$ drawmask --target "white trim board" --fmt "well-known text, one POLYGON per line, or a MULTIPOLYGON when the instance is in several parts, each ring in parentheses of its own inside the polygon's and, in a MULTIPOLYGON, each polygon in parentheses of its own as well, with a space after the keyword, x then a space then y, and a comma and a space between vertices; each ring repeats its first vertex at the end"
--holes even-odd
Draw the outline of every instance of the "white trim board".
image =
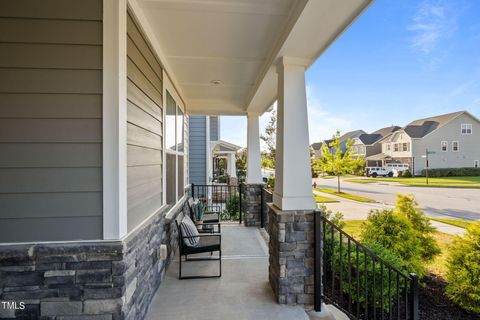
POLYGON ((103 153, 103 239, 120 239, 127 234, 127 124, 127 17, 127 5, 126 0, 103 0, 103 109, 103 139, 102 143, 103 153))

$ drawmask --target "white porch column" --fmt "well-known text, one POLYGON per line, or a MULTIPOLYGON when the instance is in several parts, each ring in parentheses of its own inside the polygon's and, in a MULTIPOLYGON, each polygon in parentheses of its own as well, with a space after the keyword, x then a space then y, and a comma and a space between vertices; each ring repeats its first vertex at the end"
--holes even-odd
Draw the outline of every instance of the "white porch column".
POLYGON ((228 154, 227 165, 227 170, 230 177, 234 177, 235 178, 237 177, 236 172, 236 157, 234 152, 228 154))
POLYGON ((246 184, 259 184, 263 183, 261 171, 261 154, 260 150, 259 127, 259 115, 248 114, 247 119, 247 171, 246 184))
POLYGON ((282 57, 277 66, 278 80, 277 115, 275 188, 273 196, 273 203, 282 210, 310 210, 316 207, 313 198, 311 184, 312 180, 309 147, 309 139, 305 76, 305 68, 307 63, 301 59, 282 57))

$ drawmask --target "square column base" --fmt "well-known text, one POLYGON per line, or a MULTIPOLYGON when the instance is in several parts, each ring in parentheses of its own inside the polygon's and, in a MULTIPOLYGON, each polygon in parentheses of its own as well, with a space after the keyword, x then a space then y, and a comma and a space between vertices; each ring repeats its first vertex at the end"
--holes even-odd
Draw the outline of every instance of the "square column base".
POLYGON ((249 227, 253 226, 260 227, 261 223, 262 205, 261 196, 262 189, 264 186, 263 182, 262 184, 246 184, 245 189, 245 206, 244 225, 249 227))
POLYGON ((281 210, 272 204, 268 204, 269 216, 269 220, 268 231, 270 239, 269 246, 269 281, 275 295, 277 302, 281 304, 291 304, 311 305, 314 301, 314 210, 301 210, 289 211, 281 210))

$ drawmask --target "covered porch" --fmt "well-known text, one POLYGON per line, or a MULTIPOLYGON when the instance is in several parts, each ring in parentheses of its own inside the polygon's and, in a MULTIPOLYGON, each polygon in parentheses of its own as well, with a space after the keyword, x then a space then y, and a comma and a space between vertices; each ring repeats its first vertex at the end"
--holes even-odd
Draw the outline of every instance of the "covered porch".
POLYGON ((0 19, 5 29, 0 41, 8 50, 2 57, 0 100, 2 104, 0 141, 7 152, 1 152, 1 192, 6 205, 1 205, 0 298, 29 302, 26 311, 8 310, 8 316, 22 318, 28 311, 30 318, 101 319, 143 319, 150 307, 150 319, 183 318, 258 318, 303 319, 303 305, 313 305, 314 255, 313 217, 316 206, 312 196, 305 72, 370 4, 372 0, 214 0, 149 0, 29 1, 4 2, 0 19), (189 151, 195 147, 205 151, 207 146, 192 145, 188 139, 188 117, 195 115, 232 115, 248 117, 246 188, 238 191, 244 194, 245 226, 225 226, 225 275, 218 280, 176 281, 177 235, 174 221, 180 217, 189 196, 189 151), (275 191, 268 206, 268 252, 257 228, 260 224, 263 209, 259 118, 277 100, 275 191))
MULTIPOLYGON (((283 320, 293 319, 300 320, 308 318, 302 306, 287 306, 278 304, 268 282, 268 248, 264 234, 258 228, 248 228, 240 225, 230 224, 222 228, 223 266, 222 277, 213 279, 202 279, 191 281, 184 281, 178 280, 178 255, 171 263, 161 287, 154 295, 146 319, 180 320, 193 318, 199 320, 230 319, 268 319, 283 320)), ((182 266, 186 273, 197 274, 216 274, 218 267, 217 263, 201 261, 185 263, 182 266)))

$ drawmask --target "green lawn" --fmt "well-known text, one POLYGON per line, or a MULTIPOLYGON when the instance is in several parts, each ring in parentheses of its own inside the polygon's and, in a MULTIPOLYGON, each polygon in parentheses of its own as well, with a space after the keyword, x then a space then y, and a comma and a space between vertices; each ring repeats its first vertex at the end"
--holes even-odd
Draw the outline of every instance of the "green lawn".
MULTIPOLYGON (((441 254, 427 264, 427 267, 430 272, 441 276, 445 276, 446 270, 446 262, 448 255, 448 249, 454 238, 454 236, 441 232, 437 232, 433 235, 441 249, 441 254)), ((362 226, 365 221, 363 220, 344 220, 345 225, 343 229, 346 233, 352 236, 357 240, 361 240, 360 236, 362 230, 362 226)))
POLYGON ((469 225, 473 223, 474 222, 458 219, 440 218, 431 218, 431 220, 432 220, 455 226, 466 229, 469 225))
POLYGON ((339 202, 338 200, 327 197, 326 197, 319 195, 314 195, 315 202, 320 203, 334 203, 339 202))
POLYGON ((360 202, 377 202, 373 199, 372 199, 355 195, 342 192, 338 193, 336 190, 327 188, 315 188, 314 190, 325 193, 333 195, 352 200, 360 202))
POLYGON ((449 177, 433 178, 429 178, 429 183, 427 186, 425 177, 399 178, 378 178, 356 179, 351 179, 345 180, 349 182, 361 183, 376 182, 374 181, 397 182, 408 186, 425 187, 445 187, 468 188, 480 188, 480 176, 476 176, 472 177, 449 177))

